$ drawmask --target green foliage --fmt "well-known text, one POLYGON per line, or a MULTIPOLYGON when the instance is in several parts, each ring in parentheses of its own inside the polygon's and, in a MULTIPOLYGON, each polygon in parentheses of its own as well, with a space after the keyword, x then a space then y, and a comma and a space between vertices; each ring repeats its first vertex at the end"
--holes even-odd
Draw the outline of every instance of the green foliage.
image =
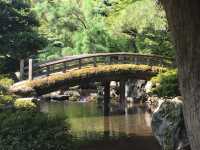
POLYGON ((72 147, 72 140, 71 136, 69 132, 69 126, 62 118, 54 117, 47 116, 47 115, 39 112, 31 111, 21 111, 19 110, 15 112, 8 111, 0 113, 0 121, 1 119, 0 128, 0 141, 1 149, 10 150, 30 150, 28 149, 35 150, 70 150, 72 147))
POLYGON ((175 55, 175 50, 172 44, 172 41, 169 34, 166 30, 156 30, 152 28, 147 28, 140 33, 139 32, 136 38, 136 45, 138 49, 139 52, 147 54, 154 54, 166 56, 171 57, 173 58, 175 55))
POLYGON ((167 56, 175 56, 173 45, 170 38, 165 14, 161 7, 157 5, 154 0, 105 0, 101 1, 93 0, 81 0, 76 1, 70 0, 56 0, 32 1, 31 6, 27 0, 10 1, 4 0, 0 2, 0 8, 5 11, 0 12, 0 16, 4 21, 0 23, 1 26, 0 31, 0 53, 0 72, 5 72, 8 70, 15 70, 19 67, 17 62, 22 58, 37 54, 39 49, 42 49, 38 56, 40 61, 55 59, 69 55, 87 53, 126 51, 153 54, 157 54, 167 56), (48 39, 48 45, 44 48, 46 41, 41 35, 48 39))
POLYGON ((0 109, 2 109, 6 107, 7 106, 12 105, 14 101, 14 97, 10 95, 9 96, 9 91, 8 91, 10 86, 15 82, 10 78, 9 79, 9 75, 0 75, 0 109))
POLYGON ((9 107, 13 105, 14 101, 14 97, 9 95, 0 95, 0 110, 5 109, 7 107, 9 107))
POLYGON ((0 0, 0 9, 2 10, 0 13, 0 21, 1 19, 0 26, 0 64, 1 62, 0 69, 0 73, 10 72, 14 72, 18 66, 19 59, 24 58, 26 58, 31 55, 36 54, 38 49, 42 48, 45 44, 45 39, 40 36, 36 31, 35 26, 36 28, 39 24, 34 14, 31 10, 31 7, 27 0, 22 0, 24 1, 19 0, 11 1, 6 0, 2 0, 1 2, 0 0), (5 62, 7 62, 8 60, 9 64, 5 62))
POLYGON ((175 51, 168 29, 167 22, 164 11, 163 10, 154 0, 139 0, 141 1, 137 1, 130 3, 125 3, 126 7, 122 8, 124 9, 119 9, 119 11, 112 11, 112 13, 109 13, 108 17, 106 18, 107 22, 110 26, 111 30, 129 35, 132 40, 133 46, 134 48, 135 46, 136 51, 140 53, 155 54, 166 56, 174 57, 175 55, 175 51))
POLYGON ((179 96, 180 94, 179 88, 178 85, 177 70, 169 70, 164 73, 161 73, 157 75, 158 76, 152 78, 151 80, 154 85, 155 89, 154 87, 152 90, 153 93, 159 95, 157 96, 166 97, 164 96, 170 97, 179 96))
POLYGON ((76 51, 78 54, 83 53, 87 53, 104 52, 109 52, 109 48, 110 36, 107 30, 106 29, 104 24, 101 19, 97 18, 95 20, 91 20, 88 22, 90 22, 87 29, 82 32, 77 32, 75 35, 73 40, 75 44, 74 43, 74 47, 76 51))
POLYGON ((94 1, 90 0, 78 2, 79 1, 61 0, 63 3, 55 1, 53 3, 45 1, 41 3, 35 3, 34 8, 38 15, 41 21, 40 32, 44 34, 50 40, 49 46, 44 49, 39 56, 40 59, 45 60, 54 59, 68 55, 74 54, 91 53, 105 52, 124 51, 135 51, 135 48, 132 43, 132 39, 124 34, 115 33, 109 29, 104 17, 97 11, 97 7, 99 7, 99 2, 94 1), (54 43, 61 43, 59 46, 54 43))
POLYGON ((15 82, 6 75, 0 75, 0 95, 7 93, 8 93, 8 90, 10 86, 15 82))
POLYGON ((16 99, 14 103, 14 107, 17 109, 24 110, 28 109, 26 110, 36 110, 37 106, 34 102, 31 101, 33 100, 27 99, 22 99, 18 98, 20 99, 16 99))
POLYGON ((0 75, 0 134, 0 149, 3 150, 30 150, 28 149, 35 150, 57 150, 55 149, 64 150, 68 150, 72 149, 72 137, 69 131, 69 125, 65 122, 64 118, 59 118, 56 116, 49 116, 46 114, 37 111, 37 105, 29 99, 19 99, 15 100, 15 98, 11 95, 9 95, 8 88, 13 84, 13 80, 7 75, 0 75))

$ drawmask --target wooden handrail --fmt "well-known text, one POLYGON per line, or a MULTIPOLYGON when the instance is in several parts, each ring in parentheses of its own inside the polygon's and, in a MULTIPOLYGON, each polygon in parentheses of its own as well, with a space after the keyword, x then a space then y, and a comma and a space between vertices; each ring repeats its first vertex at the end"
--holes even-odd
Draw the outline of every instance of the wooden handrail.
MULTIPOLYGON (((70 68, 72 69, 76 68, 80 69, 88 65, 93 65, 91 66, 96 67, 98 64, 98 58, 103 58, 111 61, 108 62, 104 61, 103 63, 106 64, 112 64, 111 59, 117 57, 117 63, 115 62, 116 64, 120 63, 124 63, 126 57, 131 58, 130 64, 142 64, 151 65, 151 61, 156 61, 156 64, 152 64, 155 65, 161 65, 165 67, 167 65, 169 65, 166 67, 172 67, 174 61, 175 60, 169 57, 165 57, 157 55, 150 55, 134 53, 122 52, 120 53, 105 53, 89 54, 73 56, 69 58, 68 57, 57 60, 51 61, 52 62, 36 63, 34 65, 34 61, 35 60, 31 61, 28 62, 33 64, 29 64, 29 68, 28 66, 20 65, 24 67, 25 68, 20 68, 21 72, 25 74, 26 74, 26 71, 29 70, 28 77, 30 80, 33 79, 35 73, 39 73, 36 76, 36 77, 41 75, 43 74, 38 72, 46 72, 46 75, 50 75, 48 74, 53 73, 60 71, 67 70, 71 62, 72 63, 75 67, 70 68), (57 66, 57 69, 51 69, 51 68, 56 66, 57 65, 61 65, 64 67, 57 66), (86 60, 92 59, 91 58, 93 59, 86 63, 83 62, 86 60), (168 64, 166 64, 165 64, 167 60, 168 64), (34 68, 30 68, 31 65, 34 68), (73 64, 74 62, 76 65, 73 64), (118 59, 121 58, 123 59, 118 59), (144 61, 145 59, 145 63, 144 61)), ((24 77, 24 75, 21 75, 21 77, 24 77)), ((101 63, 102 64, 102 60, 101 63)))
POLYGON ((169 57, 165 57, 157 55, 148 55, 144 54, 132 53, 127 53, 124 52, 120 53, 99 53, 95 54, 81 55, 77 55, 77 57, 71 58, 66 58, 57 60, 50 62, 39 64, 37 64, 37 66, 42 67, 50 66, 53 65, 65 62, 69 62, 81 59, 84 59, 94 57, 110 56, 126 55, 138 56, 147 57, 155 58, 166 59, 173 61, 173 59, 169 57))

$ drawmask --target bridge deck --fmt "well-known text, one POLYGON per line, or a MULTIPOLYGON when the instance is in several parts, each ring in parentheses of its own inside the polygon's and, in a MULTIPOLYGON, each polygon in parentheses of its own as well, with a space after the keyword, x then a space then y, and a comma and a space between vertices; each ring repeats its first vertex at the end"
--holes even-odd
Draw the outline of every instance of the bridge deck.
POLYGON ((159 67, 155 66, 142 65, 128 64, 116 64, 112 65, 105 65, 94 67, 85 67, 80 69, 76 69, 72 71, 56 73, 50 76, 39 78, 33 80, 29 80, 23 81, 16 83, 10 88, 10 92, 14 93, 17 95, 25 96, 36 95, 38 96, 62 89, 64 89, 68 88, 72 86, 81 85, 85 85, 91 82, 100 82, 102 83, 110 81, 116 81, 132 79, 137 79, 148 80, 152 77, 154 76, 161 71, 166 71, 166 68, 159 67))

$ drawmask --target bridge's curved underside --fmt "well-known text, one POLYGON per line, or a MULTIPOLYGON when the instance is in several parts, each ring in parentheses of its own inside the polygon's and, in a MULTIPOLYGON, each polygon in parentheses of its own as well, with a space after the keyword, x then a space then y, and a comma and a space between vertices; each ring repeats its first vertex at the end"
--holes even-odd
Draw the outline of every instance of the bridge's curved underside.
POLYGON ((17 95, 24 96, 40 96, 61 89, 69 87, 96 81, 102 82, 111 81, 118 81, 123 79, 127 80, 128 79, 141 79, 148 80, 153 76, 155 76, 158 72, 166 70, 167 69, 159 67, 153 66, 144 65, 124 64, 116 65, 104 65, 96 67, 90 67, 64 72, 59 72, 46 77, 42 77, 29 81, 25 81, 17 83, 12 86, 10 90, 13 93, 17 95))

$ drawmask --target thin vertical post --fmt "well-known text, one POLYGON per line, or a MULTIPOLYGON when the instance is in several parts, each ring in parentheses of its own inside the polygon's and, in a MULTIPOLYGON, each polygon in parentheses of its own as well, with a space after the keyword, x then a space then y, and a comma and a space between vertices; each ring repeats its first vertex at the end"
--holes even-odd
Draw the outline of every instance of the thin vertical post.
POLYGON ((65 61, 63 65, 64 65, 64 72, 68 71, 67 70, 67 63, 65 61))
POLYGON ((50 66, 47 66, 46 69, 47 69, 46 72, 46 76, 50 76, 49 75, 51 72, 50 66))
POLYGON ((120 64, 125 64, 125 56, 123 55, 119 55, 118 59, 120 64))
POLYGON ((20 78, 19 76, 21 82, 22 79, 23 81, 24 75, 24 59, 21 59, 20 62, 20 78))
POLYGON ((97 67, 97 60, 95 56, 93 59, 94 65, 94 67, 97 67))
POLYGON ((29 59, 29 75, 28 73, 29 80, 32 80, 33 78, 33 60, 31 59, 29 59))
POLYGON ((136 55, 134 58, 134 63, 137 64, 138 64, 138 59, 136 55))
POLYGON ((147 65, 151 65, 150 62, 150 58, 148 56, 147 58, 147 65))
POLYGON ((80 70, 82 66, 82 62, 80 58, 79 60, 79 68, 80 70))
POLYGON ((163 67, 163 63, 164 65, 163 60, 161 57, 159 63, 160 63, 160 67, 163 67))
POLYGON ((126 104, 125 93, 125 80, 121 80, 120 83, 120 104, 126 104))
POLYGON ((110 64, 109 65, 111 64, 110 56, 105 56, 106 58, 106 64, 110 64))
POLYGON ((109 115, 109 111, 110 97, 110 81, 106 81, 104 84, 104 115, 107 116, 109 115))

